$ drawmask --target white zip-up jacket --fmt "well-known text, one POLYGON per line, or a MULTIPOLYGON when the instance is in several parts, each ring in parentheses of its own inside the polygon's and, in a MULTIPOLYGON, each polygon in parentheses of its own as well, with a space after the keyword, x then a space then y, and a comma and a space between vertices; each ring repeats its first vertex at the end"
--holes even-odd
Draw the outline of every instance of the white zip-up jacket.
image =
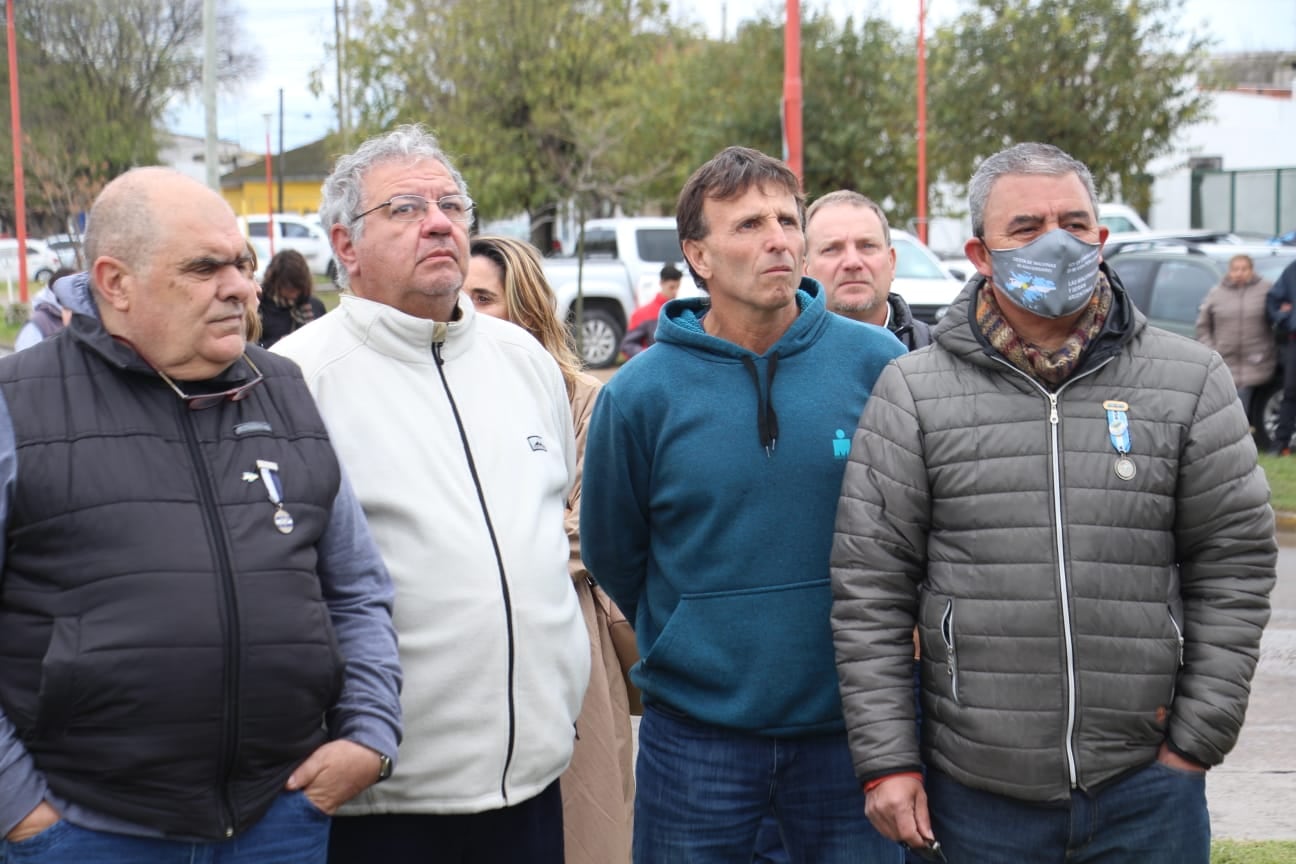
POLYGON ((570 760, 577 716, 589 674, 588 640, 568 570, 564 507, 575 470, 575 449, 568 397, 558 365, 532 336, 512 324, 478 314, 461 294, 458 319, 447 324, 413 317, 386 305, 347 295, 338 309, 277 343, 273 349, 300 364, 397 588, 394 619, 400 642, 405 730, 394 777, 365 791, 342 811, 350 815, 381 813, 472 813, 513 805, 535 796, 558 778, 570 760))
POLYGON ((1275 577, 1276 547, 1268 491, 1230 375, 1217 354, 1190 340, 1148 326, 1112 277, 1115 298, 1107 324, 1071 378, 1051 392, 993 351, 969 319, 982 278, 968 285, 936 331, 934 347, 899 357, 879 377, 852 443, 837 519, 832 561, 834 638, 846 721, 857 775, 864 781, 920 766, 914 722, 910 633, 917 622, 922 648, 923 760, 965 785, 1029 801, 1062 801, 1152 762, 1162 741, 1205 766, 1218 764, 1237 740, 1275 577), (1123 411, 1129 434, 1127 463, 1113 440, 1111 410, 1123 411))

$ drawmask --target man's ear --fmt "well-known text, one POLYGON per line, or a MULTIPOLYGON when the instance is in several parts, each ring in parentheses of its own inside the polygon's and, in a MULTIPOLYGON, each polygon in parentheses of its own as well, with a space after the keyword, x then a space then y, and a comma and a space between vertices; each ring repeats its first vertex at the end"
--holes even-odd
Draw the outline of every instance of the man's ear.
POLYGON ((965 255, 973 264, 979 273, 990 279, 993 274, 993 270, 988 250, 981 239, 974 237, 965 242, 965 255))
POLYGON ((707 258, 705 247, 699 240, 690 239, 682 242, 682 249, 692 272, 701 277, 704 281, 710 278, 711 272, 707 258))
POLYGON ((346 269, 349 277, 354 277, 358 271, 358 258, 351 235, 350 229, 340 223, 334 223, 329 230, 329 234, 334 254, 340 266, 346 269))
POLYGON ((119 259, 109 256, 100 256, 91 264, 91 283, 94 289, 108 306, 118 311, 125 312, 130 306, 134 277, 127 265, 119 259))

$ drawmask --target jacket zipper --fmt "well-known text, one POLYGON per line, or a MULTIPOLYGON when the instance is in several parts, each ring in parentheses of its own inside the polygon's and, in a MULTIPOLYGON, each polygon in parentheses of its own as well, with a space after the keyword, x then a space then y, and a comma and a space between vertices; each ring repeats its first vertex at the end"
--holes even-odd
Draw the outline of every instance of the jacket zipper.
POLYGON ((226 542, 227 534, 223 525, 207 463, 199 445, 193 425, 192 412, 182 403, 177 403, 186 445, 193 463, 208 540, 215 554, 226 617, 224 696, 226 721, 220 743, 222 784, 220 793, 225 837, 232 837, 235 831, 234 807, 230 798, 230 780, 234 769, 238 747, 239 705, 238 697, 240 670, 238 646, 241 640, 236 591, 226 542))
POLYGON ((435 364, 455 420, 462 446, 491 542, 496 561, 505 615, 507 658, 507 679, 508 727, 506 755, 500 782, 500 790, 505 806, 509 806, 507 791, 507 779, 515 749, 516 729, 515 696, 515 646, 511 596, 501 551, 465 430, 455 401, 444 372, 441 351, 442 341, 433 341, 432 348, 435 364))
POLYGON ((958 680, 958 673, 954 634, 954 607, 953 600, 948 600, 940 624, 941 635, 947 651, 947 673, 950 679, 952 696, 955 703, 960 704, 958 680))
POLYGON ((1050 434, 1049 441, 1052 478, 1052 502, 1055 548, 1058 559, 1057 575, 1062 612, 1064 644, 1066 657, 1067 713, 1064 743, 1070 787, 1078 787, 1078 768, 1073 741, 1077 720, 1075 651, 1072 627, 1072 611, 1069 594, 1069 575, 1066 564, 1062 505, 1060 427, 1058 400, 1065 390, 1074 382, 1094 374, 1110 362, 1112 358, 1108 357, 1093 367, 1064 382, 1056 391, 1051 392, 1034 379, 997 355, 994 359, 1024 378, 1044 394, 1049 404, 1049 416, 1050 434))

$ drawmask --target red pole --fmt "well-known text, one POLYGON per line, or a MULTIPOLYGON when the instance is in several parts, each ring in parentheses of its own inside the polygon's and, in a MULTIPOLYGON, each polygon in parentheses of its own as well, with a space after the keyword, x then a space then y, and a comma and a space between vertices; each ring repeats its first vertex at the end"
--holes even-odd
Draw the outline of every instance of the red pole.
POLYGON ((270 125, 270 115, 266 113, 265 158, 265 168, 267 203, 267 228, 269 255, 273 258, 275 251, 275 238, 272 178, 272 159, 270 125))
POLYGON ((924 245, 928 243, 926 139, 926 98, 925 27, 925 0, 919 0, 919 13, 917 55, 917 221, 919 238, 924 245))
POLYGON ((19 96, 17 58, 13 8, 15 0, 7 0, 6 5, 6 15, 8 62, 11 109, 11 123, 14 157, 14 199, 18 248, 17 260, 19 279, 19 300, 25 304, 28 300, 28 278, 26 248, 25 196, 21 141, 22 137, 19 96))
POLYGON ((799 0, 786 0, 785 52, 784 101, 784 129, 787 151, 787 163, 803 186, 802 105, 802 83, 800 73, 800 27, 799 0))

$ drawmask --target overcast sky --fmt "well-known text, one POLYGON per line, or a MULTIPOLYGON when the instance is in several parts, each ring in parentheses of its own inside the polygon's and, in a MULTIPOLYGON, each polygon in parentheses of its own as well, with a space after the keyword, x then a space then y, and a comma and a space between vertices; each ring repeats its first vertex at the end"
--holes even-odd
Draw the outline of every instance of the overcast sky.
MULTIPOLYGON (((270 114, 271 151, 277 152, 279 144, 279 89, 284 91, 283 140, 287 150, 315 140, 336 126, 331 97, 335 89, 335 71, 325 48, 334 38, 333 0, 241 0, 246 28, 262 58, 262 75, 232 96, 221 96, 218 103, 218 133, 221 138, 238 140, 247 151, 264 152, 266 145, 266 114, 270 114), (323 67, 325 92, 319 99, 311 95, 307 86, 312 68, 323 67)), ((1184 27, 1212 29, 1222 51, 1296 50, 1296 2, 1287 0, 1187 0, 1184 27)), ((702 25, 711 36, 732 35, 741 20, 784 7, 784 0, 670 0, 678 19, 702 25)), ((836 15, 882 13, 898 26, 916 33, 918 0, 801 0, 803 11, 826 8, 836 15)), ((206 128, 200 99, 175 107, 171 114, 171 130, 201 137, 206 128)), ((927 0, 929 26, 954 17, 964 5, 960 0, 927 0)))

